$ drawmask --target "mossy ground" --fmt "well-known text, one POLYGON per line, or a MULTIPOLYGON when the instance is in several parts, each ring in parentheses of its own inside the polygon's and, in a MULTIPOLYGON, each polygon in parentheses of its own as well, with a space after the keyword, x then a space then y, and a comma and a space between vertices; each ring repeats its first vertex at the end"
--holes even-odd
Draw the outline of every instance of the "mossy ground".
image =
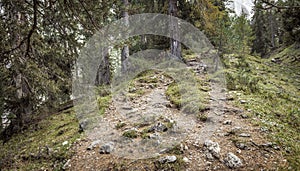
POLYGON ((300 167, 300 97, 300 59, 300 49, 295 49, 291 46, 277 54, 267 59, 247 55, 243 57, 236 55, 229 55, 224 57, 225 64, 227 68, 225 72, 227 76, 228 87, 235 99, 235 105, 243 108, 249 111, 252 116, 254 125, 255 123, 268 130, 268 135, 271 140, 283 147, 290 166, 291 168, 296 169, 300 167), (246 102, 241 104, 241 100, 246 102))
POLYGON ((8 142, 4 144, 0 141, 0 152, 1 166, 2 170, 43 170, 47 169, 56 170, 61 170, 65 162, 70 158, 72 154, 72 150, 69 150, 71 146, 80 136, 78 132, 78 123, 74 111, 71 109, 58 114, 55 114, 36 124, 37 125, 32 125, 29 129, 19 134, 15 134, 8 142))
POLYGON ((175 81, 168 85, 166 92, 166 96, 169 98, 170 102, 174 104, 177 108, 182 108, 183 111, 187 113, 195 113, 197 114, 205 109, 208 103, 208 97, 209 97, 207 92, 209 88, 206 82, 197 78, 194 79, 196 80, 195 84, 185 83, 181 83, 179 84, 175 81))

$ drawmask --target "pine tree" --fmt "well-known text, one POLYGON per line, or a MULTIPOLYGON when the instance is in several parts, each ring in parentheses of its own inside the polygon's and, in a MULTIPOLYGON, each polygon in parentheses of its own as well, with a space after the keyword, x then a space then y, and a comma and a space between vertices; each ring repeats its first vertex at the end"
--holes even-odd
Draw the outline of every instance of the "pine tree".
POLYGON ((255 3, 254 11, 255 11, 252 21, 252 27, 254 34, 255 37, 253 41, 251 54, 252 53, 256 53, 260 55, 261 56, 265 56, 268 50, 267 42, 266 27, 265 22, 266 24, 266 18, 264 14, 264 12, 262 8, 262 1, 258 0, 255 3))
POLYGON ((0 97, 2 110, 1 117, 5 113, 12 123, 2 133, 2 138, 6 138, 16 131, 26 128, 34 119, 39 117, 40 110, 45 109, 55 109, 57 106, 70 99, 71 89, 71 82, 73 66, 78 55, 78 51, 86 40, 97 30, 107 22, 103 19, 110 15, 110 9, 116 1, 103 1, 97 4, 92 2, 78 1, 47 1, 33 0, 24 2, 16 1, 8 1, 2 0, 1 4, 1 24, 0 32, 2 40, 0 44, 2 50, 0 60, 1 73, 4 73, 1 79, 2 87, 0 89, 6 92, 0 97))

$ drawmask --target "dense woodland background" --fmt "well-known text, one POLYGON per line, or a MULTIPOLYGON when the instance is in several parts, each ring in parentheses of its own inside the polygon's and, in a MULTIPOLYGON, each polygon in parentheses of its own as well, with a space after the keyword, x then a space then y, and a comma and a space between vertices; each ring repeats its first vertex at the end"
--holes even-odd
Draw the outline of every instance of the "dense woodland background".
MULTIPOLYGON (((72 75, 80 50, 93 34, 106 25, 123 17, 127 17, 134 14, 147 13, 158 13, 167 14, 178 17, 192 24, 199 29, 206 35, 217 50, 222 60, 226 60, 226 54, 236 54, 242 57, 249 54, 263 58, 267 58, 279 50, 292 45, 295 49, 300 48, 300 0, 294 0, 254 0, 253 18, 245 13, 239 16, 232 15, 232 11, 225 7, 227 0, 136 0, 100 0, 96 1, 60 0, 0 0, 0 30, 1 40, 0 45, 1 49, 0 64, 0 126, 1 138, 6 142, 14 134, 27 129, 33 124, 50 114, 56 112, 67 102, 71 100, 72 75)), ((182 56, 184 52, 189 51, 184 46, 172 47, 170 40, 164 37, 148 35, 134 37, 114 48, 123 61, 131 54, 143 50, 152 48, 170 50, 173 55, 182 56)), ((110 75, 103 77, 100 69, 95 85, 109 84, 115 66, 113 64, 116 59, 108 56, 106 69, 110 71, 110 75)), ((293 59, 299 62, 299 58, 293 59)))

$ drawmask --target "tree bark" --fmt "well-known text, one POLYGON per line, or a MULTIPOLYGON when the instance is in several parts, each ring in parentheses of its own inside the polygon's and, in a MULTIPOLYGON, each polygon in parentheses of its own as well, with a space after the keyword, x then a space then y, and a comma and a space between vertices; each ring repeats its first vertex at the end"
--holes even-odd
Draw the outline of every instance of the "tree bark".
MULTIPOLYGON (((129 49, 128 45, 124 45, 123 50, 122 48, 121 59, 121 71, 126 71, 127 69, 126 62, 125 62, 129 56, 129 49)), ((123 0, 123 3, 124 9, 122 13, 122 15, 124 18, 125 23, 124 24, 124 25, 126 29, 129 25, 129 16, 127 8, 128 8, 128 0, 123 0)))
POLYGON ((271 48, 274 49, 276 47, 275 42, 275 31, 273 30, 275 30, 274 26, 275 28, 273 15, 271 10, 269 10, 269 17, 270 27, 271 41, 271 48))
POLYGON ((105 85, 109 85, 111 80, 111 76, 110 65, 109 58, 108 49, 103 49, 102 54, 103 55, 104 55, 103 59, 99 65, 97 72, 95 83, 96 86, 105 85))
MULTIPOLYGON (((176 40, 176 38, 179 39, 179 26, 178 22, 174 21, 171 17, 170 22, 170 33, 171 37, 170 42, 170 53, 175 56, 179 58, 180 59, 182 59, 181 52, 181 46, 180 42, 176 40)), ((177 11, 178 13, 177 4, 177 0, 169 0, 169 15, 175 17, 177 17, 177 11)))

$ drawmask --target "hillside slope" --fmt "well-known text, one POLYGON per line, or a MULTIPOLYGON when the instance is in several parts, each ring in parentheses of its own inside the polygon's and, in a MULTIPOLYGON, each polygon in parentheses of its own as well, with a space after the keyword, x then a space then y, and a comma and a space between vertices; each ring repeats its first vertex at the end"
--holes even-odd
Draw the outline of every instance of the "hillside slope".
MULTIPOLYGON (((241 57, 237 55, 224 55, 225 72, 227 77, 227 99, 224 110, 224 115, 219 123, 220 127, 209 140, 218 144, 220 151, 216 154, 211 152, 207 144, 197 143, 196 135, 191 136, 181 143, 174 146, 158 157, 141 160, 131 160, 108 154, 99 154, 99 146, 87 151, 87 148, 93 142, 83 134, 79 134, 78 122, 72 109, 51 116, 21 133, 14 136, 11 140, 4 144, 0 143, 0 170, 131 170, 227 170, 231 170, 228 166, 228 154, 232 153, 240 159, 242 164, 235 168, 239 170, 255 170, 259 169, 274 170, 288 169, 294 170, 300 167, 300 108, 300 51, 292 46, 273 55, 268 59, 250 56, 241 57), (161 157, 176 156, 176 162, 160 162, 161 157)), ((129 95, 136 100, 145 98, 149 93, 164 90, 171 100, 167 106, 166 110, 177 110, 176 101, 176 92, 172 84, 164 84, 152 79, 159 73, 149 73, 138 80, 143 80, 144 88, 129 95), (149 86, 151 83, 156 86, 149 86)), ((209 124, 209 118, 204 117, 209 110, 202 106, 202 110, 196 123, 195 129, 201 129, 205 124, 209 124)), ((116 123, 119 131, 126 130, 126 126, 116 123)), ((108 108, 107 98, 98 102, 108 108)), ((207 90, 205 83, 200 88, 204 95, 207 90)), ((146 138, 147 134, 137 134, 138 138, 146 138)), ((106 112, 111 111, 111 107, 106 112)))

